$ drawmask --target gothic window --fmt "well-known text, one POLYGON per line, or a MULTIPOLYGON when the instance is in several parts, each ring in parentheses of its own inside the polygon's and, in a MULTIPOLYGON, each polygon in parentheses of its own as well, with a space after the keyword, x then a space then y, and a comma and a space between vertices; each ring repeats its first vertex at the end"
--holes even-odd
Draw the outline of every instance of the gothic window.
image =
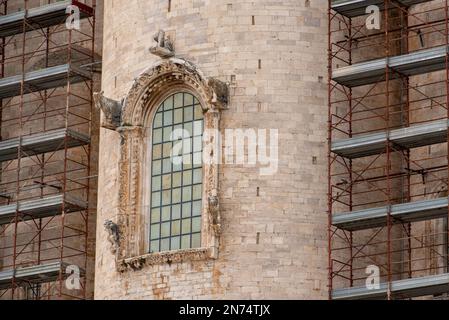
POLYGON ((214 78, 207 78, 191 63, 180 59, 173 58, 161 60, 140 74, 135 80, 130 90, 121 103, 97 96, 97 102, 104 112, 101 126, 118 132, 120 139, 117 210, 115 220, 119 232, 118 243, 112 250, 116 257, 117 269, 121 272, 140 269, 147 265, 218 258, 219 237, 221 232, 221 218, 218 194, 219 163, 215 159, 220 153, 219 134, 221 111, 227 107, 228 88, 225 84, 214 78))
POLYGON ((203 131, 204 125, 203 110, 198 99, 188 92, 178 92, 166 98, 164 102, 159 105, 154 115, 151 127, 151 175, 150 228, 150 253, 202 247, 201 241, 203 181, 202 153, 203 147, 203 131))

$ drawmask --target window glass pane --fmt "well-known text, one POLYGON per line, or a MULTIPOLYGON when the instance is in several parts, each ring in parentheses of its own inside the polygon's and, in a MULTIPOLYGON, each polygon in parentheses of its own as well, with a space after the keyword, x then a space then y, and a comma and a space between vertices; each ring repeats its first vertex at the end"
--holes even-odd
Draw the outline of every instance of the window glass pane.
POLYGON ((203 119, 203 111, 200 105, 196 105, 194 108, 194 119, 197 120, 203 119))
POLYGON ((182 144, 183 150, 183 154, 190 154, 192 151, 192 139, 190 138, 185 138, 187 139, 183 139, 182 144))
POLYGON ((161 160, 157 160, 159 161, 153 161, 153 175, 160 175, 161 173, 161 162, 162 164, 161 160))
POLYGON ((193 143, 193 151, 196 152, 202 151, 202 136, 196 136, 195 138, 194 136, 193 143))
POLYGON ((186 234, 191 232, 191 219, 183 219, 182 222, 182 234, 186 234))
POLYGON ((184 249, 191 248, 190 245, 190 238, 192 238, 188 235, 189 236, 182 236, 181 241, 181 249, 184 249))
POLYGON ((165 222, 167 223, 162 223, 161 226, 161 237, 169 237, 170 235, 170 222, 165 222))
POLYGON ((152 209, 150 213, 150 251, 155 252, 192 248, 201 246, 202 208, 202 154, 203 144, 202 137, 204 128, 203 111, 197 100, 193 95, 186 93, 177 93, 166 99, 157 110, 152 125, 152 148, 150 153, 152 157, 151 168, 151 205, 152 209), (185 130, 183 135, 176 137, 176 143, 172 141, 173 130, 185 130))
POLYGON ((171 202, 171 190, 167 190, 162 192, 162 205, 169 205, 171 202))
POLYGON ((181 201, 181 190, 183 189, 179 188, 175 188, 177 189, 173 189, 172 198, 172 203, 180 203, 181 201))
POLYGON ((178 140, 174 142, 173 141, 173 146, 171 151, 171 155, 170 156, 174 157, 183 155, 182 154, 182 146, 183 148, 182 140, 178 140))
POLYGON ((197 216, 201 215, 202 202, 200 201, 194 201, 192 205, 192 216, 197 216))
POLYGON ((155 129, 153 132, 153 144, 161 143, 162 141, 162 129, 155 129))
POLYGON ((183 187, 182 192, 182 201, 184 202, 193 200, 192 199, 192 187, 190 186, 185 186, 187 187, 183 187))
POLYGON ((173 107, 173 97, 171 97, 167 99, 164 103, 164 108, 162 109, 167 110, 171 110, 173 107))
POLYGON ((193 135, 193 122, 187 122, 189 123, 184 123, 183 130, 184 128, 185 132, 188 136, 188 137, 192 137, 193 135))
POLYGON ((173 160, 173 172, 176 172, 181 171, 183 166, 182 161, 182 157, 174 157, 173 160))
POLYGON ((161 193, 159 192, 154 192, 152 195, 152 206, 155 207, 160 206, 161 197, 161 193))
POLYGON ((182 176, 182 173, 180 172, 175 172, 177 173, 173 173, 173 187, 180 187, 182 182, 181 180, 182 176))
POLYGON ((170 219, 170 208, 168 205, 167 207, 163 207, 162 210, 162 221, 169 221, 170 219))
POLYGON ((159 252, 159 241, 157 240, 152 240, 150 243, 150 252, 154 253, 155 252, 159 252))
POLYGON ((173 237, 171 240, 171 250, 176 250, 180 249, 180 238, 178 235, 177 237, 173 237))
POLYGON ((171 171, 172 162, 170 158, 166 159, 164 159, 163 162, 163 171, 164 175, 166 173, 170 173, 171 171))
POLYGON ((164 127, 163 130, 163 141, 166 142, 171 142, 172 140, 172 132, 173 130, 171 126, 167 127, 164 127))
POLYGON ((158 128, 162 127, 162 113, 157 113, 155 116, 154 123, 153 127, 156 128, 158 128))
POLYGON ((202 166, 202 152, 197 152, 193 154, 193 165, 196 169, 197 168, 202 166))
POLYGON ((179 219, 181 216, 181 206, 179 203, 178 205, 174 205, 172 208, 172 219, 179 219))
POLYGON ((154 145, 153 148, 153 160, 161 159, 162 157, 162 145, 158 144, 159 145, 154 145))
POLYGON ((163 156, 164 158, 171 157, 172 148, 172 144, 170 141, 169 143, 165 143, 163 146, 163 156))
POLYGON ((169 110, 171 111, 168 111, 164 112, 163 117, 164 118, 163 121, 164 126, 172 125, 173 123, 173 111, 169 110))
MULTIPOLYGON (((176 135, 177 140, 181 140, 184 134, 183 128, 183 124, 178 124, 173 126, 173 132, 174 130, 176 132, 175 137, 176 135)), ((179 110, 182 111, 182 110, 183 109, 179 110)))
POLYGON ((188 202, 189 203, 184 203, 182 207, 182 217, 190 217, 191 215, 192 203, 188 202))
POLYGON ((191 121, 193 120, 193 107, 185 107, 184 110, 184 122, 191 121))
POLYGON ((192 171, 190 170, 188 170, 183 172, 183 185, 188 185, 192 184, 192 171))
POLYGON ((150 232, 151 240, 155 239, 159 239, 160 235, 160 224, 154 224, 156 225, 152 225, 151 228, 150 232))
POLYGON ((174 220, 176 221, 172 221, 171 231, 171 235, 173 236, 180 235, 181 230, 180 229, 180 220, 174 220))
POLYGON ((188 170, 192 168, 192 154, 185 154, 187 155, 183 155, 183 168, 184 170, 188 170))
POLYGON ((185 94, 184 97, 184 105, 187 106, 193 105, 194 102, 193 101, 194 98, 193 95, 189 94, 185 94))
POLYGON ((192 235, 192 248, 197 248, 201 247, 201 235, 197 233, 197 234, 192 235))
POLYGON ((166 239, 162 239, 161 242, 161 247, 160 251, 169 251, 170 249, 170 239, 168 238, 166 239))
POLYGON ((202 183, 202 169, 195 169, 193 172, 193 183, 195 184, 202 183))
POLYGON ((155 208, 151 210, 151 222, 154 223, 160 222, 160 217, 161 213, 160 208, 155 208))
POLYGON ((153 177, 152 182, 152 189, 153 191, 157 191, 161 190, 161 177, 159 176, 155 177, 153 177))
POLYGON ((171 187, 171 179, 172 175, 171 174, 167 174, 162 176, 162 187, 164 190, 172 188, 171 187))
POLYGON ((195 121, 193 124, 193 130, 194 136, 197 136, 202 135, 203 131, 203 122, 202 120, 200 121, 195 121))
POLYGON ((174 112, 174 124, 177 124, 182 123, 183 119, 183 109, 176 109, 174 112))
POLYGON ((174 96, 174 104, 175 108, 179 108, 183 107, 183 95, 184 97, 183 93, 179 93, 174 96))
POLYGON ((196 217, 198 218, 193 218, 192 221, 192 232, 200 232, 201 230, 201 217, 196 217))
POLYGON ((198 200, 202 199, 202 186, 200 185, 195 185, 194 187, 193 185, 193 190, 192 199, 194 200, 198 200))

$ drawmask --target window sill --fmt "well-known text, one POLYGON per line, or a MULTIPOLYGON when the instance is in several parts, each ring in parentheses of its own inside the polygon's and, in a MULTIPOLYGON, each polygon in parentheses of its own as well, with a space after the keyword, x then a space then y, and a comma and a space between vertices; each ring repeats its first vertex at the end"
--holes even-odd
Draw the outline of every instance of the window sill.
POLYGON ((151 266, 155 265, 164 264, 180 263, 188 261, 197 261, 208 260, 217 258, 216 250, 213 248, 198 248, 198 249, 176 250, 178 251, 163 252, 146 254, 141 256, 125 259, 118 261, 118 272, 137 271, 142 269, 147 266, 151 266))

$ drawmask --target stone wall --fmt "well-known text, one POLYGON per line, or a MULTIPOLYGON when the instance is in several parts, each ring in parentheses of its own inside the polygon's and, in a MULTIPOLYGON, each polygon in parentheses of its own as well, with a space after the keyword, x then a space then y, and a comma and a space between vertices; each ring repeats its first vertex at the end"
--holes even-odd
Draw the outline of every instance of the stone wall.
POLYGON ((327 133, 327 105, 326 64, 327 0, 250 1, 246 0, 172 0, 169 13, 167 0, 141 1, 105 0, 103 64, 103 89, 106 96, 118 100, 124 98, 132 84, 133 79, 160 59, 149 53, 153 34, 160 29, 164 29, 174 42, 177 57, 191 61, 208 77, 215 77, 230 84, 231 90, 229 109, 222 112, 221 128, 279 129, 279 171, 273 176, 259 176, 260 166, 222 165, 219 170, 222 229, 218 259, 214 260, 185 262, 147 266, 140 270, 118 273, 103 224, 106 219, 115 219, 118 205, 118 170, 120 137, 117 132, 101 129, 100 140, 100 154, 95 293, 96 299, 174 299, 269 298, 306 299, 327 297, 327 171, 326 143, 327 133))

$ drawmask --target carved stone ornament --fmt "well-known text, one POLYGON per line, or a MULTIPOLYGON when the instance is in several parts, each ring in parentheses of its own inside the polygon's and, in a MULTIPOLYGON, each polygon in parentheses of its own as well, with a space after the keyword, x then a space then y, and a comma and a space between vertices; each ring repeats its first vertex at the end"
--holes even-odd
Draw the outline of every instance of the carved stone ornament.
POLYGON ((103 115, 101 122, 101 126, 108 129, 115 130, 120 126, 121 122, 121 118, 123 101, 120 102, 112 99, 110 99, 104 96, 104 92, 103 91, 99 93, 94 93, 93 97, 96 107, 102 111, 103 115))
POLYGON ((145 71, 137 78, 125 99, 121 116, 121 125, 117 130, 121 136, 119 168, 119 206, 117 214, 117 223, 120 229, 121 239, 117 257, 117 267, 119 271, 136 270, 143 266, 158 263, 217 257, 220 229, 220 216, 218 190, 218 161, 213 161, 220 153, 217 136, 208 132, 219 132, 220 111, 225 108, 228 100, 226 85, 215 79, 211 81, 206 79, 200 71, 192 64, 184 60, 172 58, 167 60, 163 60, 145 71), (145 177, 148 169, 146 153, 149 132, 147 128, 151 127, 150 116, 165 98, 176 92, 190 92, 200 101, 204 114, 204 147, 206 158, 203 164, 203 199, 202 248, 163 253, 154 253, 148 254, 148 217, 149 197, 143 187, 145 177))
POLYGON ((151 53, 164 59, 170 58, 175 56, 174 47, 174 46, 171 40, 167 37, 166 36, 164 31, 161 30, 153 36, 154 42, 155 40, 157 44, 149 49, 151 53))
POLYGON ((110 242, 111 246, 111 251, 114 255, 115 254, 117 253, 120 246, 120 233, 119 226, 110 220, 106 220, 104 224, 104 226, 108 234, 108 241, 110 242))

